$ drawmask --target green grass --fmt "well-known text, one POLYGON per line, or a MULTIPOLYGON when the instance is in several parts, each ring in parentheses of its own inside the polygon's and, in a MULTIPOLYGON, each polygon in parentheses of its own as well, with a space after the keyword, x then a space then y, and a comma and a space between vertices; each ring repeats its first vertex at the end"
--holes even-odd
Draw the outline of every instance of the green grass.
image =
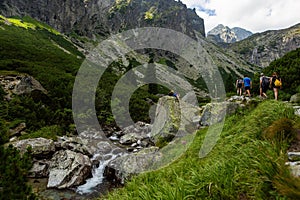
MULTIPOLYGON (((266 101, 251 110, 243 110, 234 115, 227 118, 220 138, 217 144, 207 156, 201 159, 199 157, 199 151, 207 130, 205 129, 198 131, 196 137, 188 150, 180 159, 168 166, 159 170, 141 174, 135 177, 122 188, 114 191, 105 197, 105 199, 289 199, 280 194, 280 184, 275 184, 281 181, 281 185, 291 179, 287 168, 283 165, 286 158, 285 152, 287 147, 286 141, 282 141, 281 145, 276 145, 262 138, 262 132, 276 120, 285 117, 294 120, 293 109, 281 102, 271 101, 266 101), (279 174, 285 174, 283 179, 279 174)), ((292 190, 296 191, 300 188, 294 187, 292 190)))

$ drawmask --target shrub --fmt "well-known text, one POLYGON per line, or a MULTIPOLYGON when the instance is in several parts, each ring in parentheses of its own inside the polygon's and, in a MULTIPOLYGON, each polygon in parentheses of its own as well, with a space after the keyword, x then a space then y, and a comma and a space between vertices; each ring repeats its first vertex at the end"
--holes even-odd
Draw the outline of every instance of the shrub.
POLYGON ((282 118, 273 122, 269 127, 265 129, 263 133, 263 137, 267 139, 272 141, 279 142, 285 140, 289 142, 293 141, 296 137, 296 131, 293 126, 294 122, 290 119, 286 118, 282 118))

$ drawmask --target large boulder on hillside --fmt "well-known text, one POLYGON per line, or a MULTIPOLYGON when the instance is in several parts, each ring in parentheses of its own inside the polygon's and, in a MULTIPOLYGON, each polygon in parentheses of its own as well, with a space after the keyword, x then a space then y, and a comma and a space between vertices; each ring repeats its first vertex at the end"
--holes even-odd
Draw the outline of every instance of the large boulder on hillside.
POLYGON ((28 146, 29 148, 30 146, 33 157, 41 159, 42 158, 48 158, 52 156, 55 151, 55 146, 54 141, 50 139, 40 138, 34 138, 30 139, 27 139, 18 141, 11 143, 11 144, 19 150, 20 150, 21 153, 26 153, 28 146))
POLYGON ((83 184, 86 179, 91 176, 92 164, 88 156, 68 150, 65 151, 61 151, 57 152, 53 155, 49 169, 49 177, 47 187, 50 188, 56 188, 60 189, 69 188, 83 184))
POLYGON ((179 129, 181 120, 180 106, 179 102, 176 98, 169 96, 165 96, 161 98, 160 98, 158 102, 156 110, 154 123, 150 134, 151 140, 156 144, 161 141, 166 141, 168 142, 172 140, 175 136, 179 129))
POLYGON ((240 104, 235 102, 219 102, 215 103, 208 103, 208 104, 204 106, 201 117, 200 121, 200 125, 203 126, 209 126, 213 124, 221 122, 224 118, 225 118, 226 114, 232 114, 236 111, 240 104))
POLYGON ((18 84, 16 86, 14 93, 18 95, 24 94, 28 94, 32 92, 33 91, 39 91, 45 94, 47 94, 47 92, 38 81, 31 76, 26 76, 22 77, 18 84))
POLYGON ((108 165, 106 166, 104 174, 108 180, 112 181, 119 184, 123 184, 133 176, 146 171, 153 169, 155 169, 155 164, 159 161, 161 157, 161 153, 158 151, 158 147, 152 147, 141 150, 140 152, 125 155, 117 158, 108 163, 108 165))
POLYGON ((161 144, 166 144, 172 140, 176 137, 182 137, 185 135, 194 133, 197 129, 198 123, 199 121, 200 111, 199 107, 195 106, 194 105, 182 100, 178 100, 177 98, 170 96, 165 96, 160 98, 157 104, 154 123, 150 135, 151 141, 156 145, 161 146, 161 144))

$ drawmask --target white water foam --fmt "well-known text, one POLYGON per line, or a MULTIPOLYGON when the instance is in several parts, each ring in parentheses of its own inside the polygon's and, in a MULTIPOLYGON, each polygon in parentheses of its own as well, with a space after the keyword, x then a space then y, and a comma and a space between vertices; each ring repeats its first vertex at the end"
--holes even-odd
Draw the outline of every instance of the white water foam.
MULTIPOLYGON (((111 154, 111 158, 107 160, 102 161, 101 160, 98 168, 93 169, 92 176, 92 178, 86 180, 86 183, 82 185, 77 188, 76 192, 82 195, 84 194, 88 194, 97 191, 93 189, 95 188, 95 187, 103 182, 104 175, 103 177, 104 170, 106 166, 111 160, 115 159, 118 155, 115 155, 111 154)), ((96 154, 94 157, 100 156, 96 154)))

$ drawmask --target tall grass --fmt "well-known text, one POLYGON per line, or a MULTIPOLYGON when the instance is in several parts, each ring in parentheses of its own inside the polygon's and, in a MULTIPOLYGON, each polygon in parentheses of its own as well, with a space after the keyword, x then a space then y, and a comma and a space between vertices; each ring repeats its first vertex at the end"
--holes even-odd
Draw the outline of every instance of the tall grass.
MULTIPOLYGON (((221 137, 212 151, 204 158, 200 159, 198 155, 202 143, 206 133, 206 129, 198 131, 196 137, 188 150, 180 159, 168 166, 159 170, 141 174, 135 177, 122 188, 114 191, 103 199, 289 199, 284 192, 288 189, 282 187, 286 184, 286 179, 281 177, 290 176, 289 170, 283 165, 286 158, 286 146, 283 140, 282 146, 276 145, 268 140, 263 139, 262 132, 272 124, 272 122, 284 117, 293 120, 293 110, 283 102, 267 101, 260 104, 254 110, 245 110, 227 118, 221 137)), ((290 190, 296 190, 292 195, 299 197, 299 188, 293 181, 294 185, 290 190)))

